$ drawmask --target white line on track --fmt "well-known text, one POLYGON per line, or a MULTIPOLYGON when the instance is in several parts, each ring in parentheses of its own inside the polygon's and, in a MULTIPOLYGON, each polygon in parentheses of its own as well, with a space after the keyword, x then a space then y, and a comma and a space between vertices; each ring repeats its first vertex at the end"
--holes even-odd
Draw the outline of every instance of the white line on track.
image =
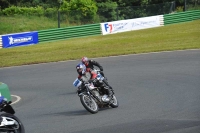
POLYGON ((10 104, 14 104, 20 101, 21 99, 22 98, 16 95, 12 95, 10 96, 17 98, 15 99, 18 99, 10 104))

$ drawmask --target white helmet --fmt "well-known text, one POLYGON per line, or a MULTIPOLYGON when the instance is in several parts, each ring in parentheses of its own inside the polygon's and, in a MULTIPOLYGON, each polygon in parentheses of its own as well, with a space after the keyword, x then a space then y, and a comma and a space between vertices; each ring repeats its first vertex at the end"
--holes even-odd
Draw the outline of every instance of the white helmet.
POLYGON ((82 75, 86 72, 86 68, 84 64, 80 63, 76 66, 76 67, 78 74, 82 75))

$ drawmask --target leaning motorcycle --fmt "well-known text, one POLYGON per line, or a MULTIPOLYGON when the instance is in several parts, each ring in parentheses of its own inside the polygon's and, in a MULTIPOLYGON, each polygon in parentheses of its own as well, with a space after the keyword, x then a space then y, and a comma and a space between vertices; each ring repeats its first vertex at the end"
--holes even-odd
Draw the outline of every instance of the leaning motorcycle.
POLYGON ((0 132, 3 133, 25 133, 25 130, 23 125, 21 121, 14 115, 15 113, 15 112, 11 105, 10 106, 11 102, 10 100, 10 102, 4 101, 3 102, 0 106, 0 112, 5 112, 5 113, 0 114, 1 119, 0 124, 0 132))
MULTIPOLYGON (((95 87, 93 83, 80 81, 78 78, 73 82, 73 85, 78 88, 78 95, 80 98, 80 100, 85 109, 91 113, 94 114, 98 112, 99 108, 107 107, 111 106, 113 108, 117 108, 119 104, 118 105, 118 101, 115 95, 114 96, 114 92, 112 89, 113 93, 113 94, 110 100, 109 101, 107 100, 108 96, 104 90, 103 90, 99 87, 95 87)), ((103 76, 102 76, 97 70, 98 74, 95 80, 97 81, 95 82, 100 82, 106 85, 108 85, 108 83, 106 84, 103 76)))

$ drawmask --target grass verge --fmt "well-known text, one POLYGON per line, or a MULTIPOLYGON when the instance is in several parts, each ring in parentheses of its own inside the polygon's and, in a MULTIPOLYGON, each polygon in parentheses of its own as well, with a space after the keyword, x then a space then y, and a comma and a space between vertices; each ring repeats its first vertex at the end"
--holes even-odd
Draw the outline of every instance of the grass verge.
POLYGON ((188 49, 200 49, 200 20, 191 21, 191 22, 169 25, 163 27, 141 30, 121 33, 103 36, 97 36, 80 38, 44 43, 39 43, 41 44, 27 46, 10 48, 6 49, 0 49, 0 67, 17 66, 22 65, 42 63, 50 62, 65 61, 70 60, 79 59, 83 56, 91 57, 103 57, 108 56, 121 55, 141 53, 155 52, 162 51, 183 50, 188 49))
POLYGON ((0 35, 14 33, 24 32, 31 31, 38 31, 38 29, 42 30, 44 29, 57 28, 58 26, 57 21, 54 21, 45 17, 27 16, 23 16, 17 15, 15 16, 0 16, 0 35))

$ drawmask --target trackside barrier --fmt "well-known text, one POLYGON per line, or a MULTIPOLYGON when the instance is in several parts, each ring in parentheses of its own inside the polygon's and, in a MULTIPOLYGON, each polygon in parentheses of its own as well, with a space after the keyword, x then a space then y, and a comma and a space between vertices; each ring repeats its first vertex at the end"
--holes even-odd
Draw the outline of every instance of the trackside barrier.
MULTIPOLYGON (((39 43, 42 42, 54 41, 80 37, 96 35, 117 33, 118 32, 123 32, 133 30, 137 30, 146 28, 150 28, 171 24, 185 22, 200 19, 200 10, 193 10, 191 11, 181 12, 179 13, 169 14, 154 16, 143 18, 139 18, 131 20, 124 20, 112 22, 92 24, 79 26, 68 27, 62 28, 58 28, 38 31, 38 35, 39 43), (130 25, 126 30, 125 28, 128 24, 129 23, 131 23, 131 27, 130 25), (159 17, 159 21, 157 21, 157 17, 159 17)), ((3 45, 2 35, 0 35, 0 49, 1 47, 2 49, 3 45)))
POLYGON ((164 15, 164 25, 172 24, 177 23, 185 22, 195 20, 200 19, 200 10, 191 10, 193 11, 179 12, 181 13, 168 14, 164 15))
POLYGON ((164 16, 162 15, 160 15, 160 25, 163 26, 164 26, 164 16))
POLYGON ((40 42, 54 41, 57 40, 68 39, 72 38, 88 36, 97 35, 101 35, 100 26, 99 22, 98 24, 91 24, 87 25, 77 26, 62 28, 50 29, 46 30, 42 30, 38 31, 39 41, 40 42))
POLYGON ((11 97, 10 92, 8 86, 4 83, 0 82, 0 96, 4 96, 8 101, 11 101, 11 97))
POLYGON ((1 49, 3 45, 2 40, 2 36, 0 34, 0 49, 1 49))

